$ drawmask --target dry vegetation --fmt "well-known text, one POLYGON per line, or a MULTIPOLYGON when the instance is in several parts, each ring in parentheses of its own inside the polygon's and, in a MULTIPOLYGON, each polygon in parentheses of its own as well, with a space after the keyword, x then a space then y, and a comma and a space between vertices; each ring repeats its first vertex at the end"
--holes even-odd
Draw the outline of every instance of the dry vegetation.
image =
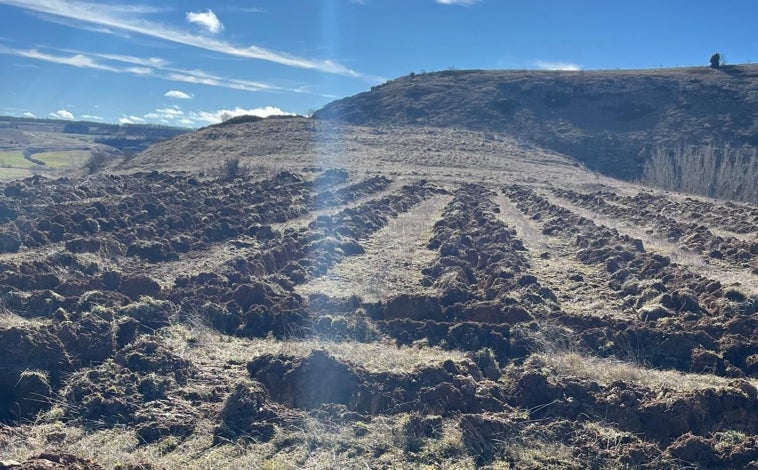
POLYGON ((670 190, 704 195, 738 201, 758 202, 758 149, 747 146, 743 148, 718 148, 711 146, 680 146, 671 151, 658 146, 646 160, 640 182, 647 185, 670 190))

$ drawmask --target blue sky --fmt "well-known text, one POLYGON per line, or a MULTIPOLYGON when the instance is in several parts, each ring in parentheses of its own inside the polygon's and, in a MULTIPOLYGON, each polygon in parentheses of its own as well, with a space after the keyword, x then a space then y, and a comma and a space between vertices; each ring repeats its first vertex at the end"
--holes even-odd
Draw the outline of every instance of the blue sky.
POLYGON ((202 127, 234 114, 307 113, 333 100, 358 93, 384 81, 413 72, 458 69, 626 69, 705 65, 712 52, 722 51, 730 64, 758 61, 758 0, 707 1, 689 0, 628 1, 600 0, 346 0, 171 1, 125 0, 0 0, 0 114, 128 123, 150 123, 194 127, 202 127))

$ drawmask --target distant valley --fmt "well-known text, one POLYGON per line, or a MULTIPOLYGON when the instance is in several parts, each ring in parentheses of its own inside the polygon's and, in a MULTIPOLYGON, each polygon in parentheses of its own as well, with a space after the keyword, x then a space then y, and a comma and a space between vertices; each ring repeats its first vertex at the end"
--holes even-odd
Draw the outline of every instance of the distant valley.
POLYGON ((3 116, 0 120, 0 179, 11 179, 27 177, 36 174, 51 176, 61 174, 63 170, 80 168, 93 152, 102 152, 114 158, 121 158, 140 152, 155 143, 188 131, 187 129, 148 125, 118 125, 93 122, 22 118, 3 116))

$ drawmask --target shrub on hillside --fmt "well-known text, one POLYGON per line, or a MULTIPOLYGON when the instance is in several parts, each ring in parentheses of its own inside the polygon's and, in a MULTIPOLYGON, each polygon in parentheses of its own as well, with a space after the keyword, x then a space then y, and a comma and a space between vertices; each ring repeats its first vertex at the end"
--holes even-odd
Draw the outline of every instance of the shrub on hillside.
POLYGON ((220 178, 231 181, 232 180, 246 177, 250 172, 250 168, 247 166, 242 164, 239 157, 228 157, 216 170, 216 172, 220 178))
POLYGON ((714 53, 710 58, 710 67, 715 68, 719 68, 720 64, 720 58, 721 58, 719 53, 714 53))
POLYGON ((83 167, 88 174, 93 174, 103 169, 107 164, 109 157, 107 153, 101 150, 97 149, 92 151, 90 156, 84 163, 83 167))

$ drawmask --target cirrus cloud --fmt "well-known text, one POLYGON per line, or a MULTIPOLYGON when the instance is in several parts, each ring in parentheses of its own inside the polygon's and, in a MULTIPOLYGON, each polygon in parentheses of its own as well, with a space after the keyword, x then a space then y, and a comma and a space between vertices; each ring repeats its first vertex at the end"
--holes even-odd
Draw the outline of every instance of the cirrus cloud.
POLYGON ((475 4, 480 2, 482 0, 436 0, 436 4, 437 3, 445 5, 456 5, 467 6, 475 4))
MULTIPOLYGON (((18 8, 39 14, 44 19, 49 20, 54 17, 69 20, 72 27, 94 26, 104 28, 104 33, 113 34, 117 31, 128 34, 133 33, 174 43, 206 50, 233 57, 266 61, 290 67, 311 70, 357 78, 373 83, 382 83, 385 78, 359 72, 351 69, 335 61, 302 57, 285 52, 276 51, 255 45, 236 45, 204 35, 196 35, 169 25, 155 22, 139 16, 127 6, 110 3, 94 2, 83 0, 0 0, 0 4, 18 8)), ((136 13, 142 13, 137 8, 136 13)))
POLYGON ((157 64, 168 64, 165 60, 157 58, 148 58, 144 59, 136 57, 82 52, 66 49, 55 49, 56 53, 42 52, 36 49, 16 49, 5 46, 0 41, 0 54, 14 55, 30 59, 60 64, 82 68, 87 68, 117 73, 124 73, 144 77, 160 78, 164 80, 226 88, 245 91, 258 92, 264 91, 272 92, 310 93, 306 87, 290 88, 283 88, 273 84, 249 80, 233 78, 226 78, 196 69, 192 70, 185 70, 157 64), (124 62, 128 64, 147 63, 156 64, 154 67, 131 66, 124 67, 118 62, 124 62), (61 55, 62 52, 75 55, 61 55))

